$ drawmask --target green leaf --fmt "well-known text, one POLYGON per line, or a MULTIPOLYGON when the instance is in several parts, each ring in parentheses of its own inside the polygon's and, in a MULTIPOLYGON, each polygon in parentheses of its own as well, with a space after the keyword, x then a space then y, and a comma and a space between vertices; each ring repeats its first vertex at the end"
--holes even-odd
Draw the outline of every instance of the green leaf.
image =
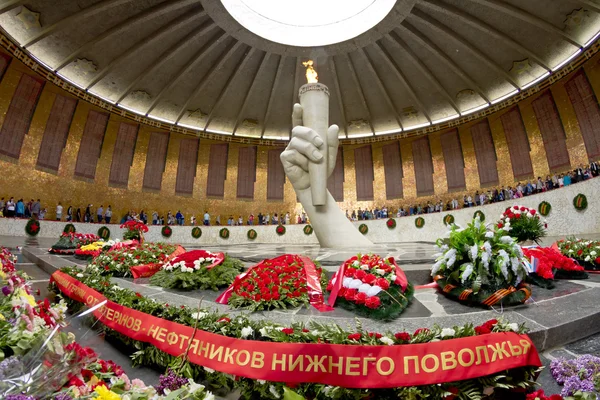
POLYGON ((305 397, 302 396, 293 391, 287 387, 285 387, 284 386, 283 391, 284 389, 283 400, 305 400, 305 397))

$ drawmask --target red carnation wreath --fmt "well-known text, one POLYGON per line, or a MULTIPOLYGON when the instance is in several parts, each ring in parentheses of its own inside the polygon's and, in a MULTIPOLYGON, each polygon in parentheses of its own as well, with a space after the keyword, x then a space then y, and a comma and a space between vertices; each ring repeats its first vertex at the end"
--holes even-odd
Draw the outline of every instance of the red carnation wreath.
POLYGON ((366 317, 388 321, 398 317, 409 304, 414 292, 413 286, 409 283, 403 270, 398 266, 393 258, 383 258, 377 255, 359 255, 345 261, 330 281, 326 290, 330 292, 329 303, 332 307, 336 301, 343 307, 366 317))
POLYGON ((530 268, 529 281, 539 286, 551 288, 553 286, 551 281, 555 279, 584 279, 588 277, 582 266, 578 265, 576 261, 563 255, 557 249, 550 247, 545 248, 539 247, 532 248, 523 248, 523 254, 528 259, 530 268))
POLYGON ((324 304, 321 286, 326 283, 322 269, 308 258, 296 255, 287 254, 268 260, 264 260, 251 268, 245 273, 238 276, 233 283, 215 302, 222 304, 228 304, 233 308, 243 308, 253 311, 280 308, 292 308, 302 306, 309 303, 321 311, 329 311, 333 309, 324 304))

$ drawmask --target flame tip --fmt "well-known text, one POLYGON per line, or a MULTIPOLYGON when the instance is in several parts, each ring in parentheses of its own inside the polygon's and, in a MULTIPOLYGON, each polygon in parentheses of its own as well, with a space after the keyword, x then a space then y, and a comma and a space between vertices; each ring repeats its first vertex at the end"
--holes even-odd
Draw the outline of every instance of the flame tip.
POLYGON ((306 67, 306 74, 307 82, 310 83, 317 83, 318 81, 318 75, 316 71, 313 66, 315 61, 311 60, 308 60, 302 63, 303 66, 306 67))

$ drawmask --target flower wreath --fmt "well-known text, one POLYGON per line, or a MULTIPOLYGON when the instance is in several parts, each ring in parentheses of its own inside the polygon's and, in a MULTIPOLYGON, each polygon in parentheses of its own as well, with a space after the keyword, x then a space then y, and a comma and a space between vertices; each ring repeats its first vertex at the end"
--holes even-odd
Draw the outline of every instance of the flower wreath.
POLYGON ((474 219, 478 217, 481 222, 484 222, 485 220, 485 214, 480 210, 479 210, 475 212, 473 216, 474 219))
POLYGON ((178 255, 165 262, 157 273, 150 278, 150 283, 166 288, 182 290, 212 290, 216 291, 220 288, 230 285, 236 277, 243 269, 243 264, 238 260, 227 256, 222 252, 214 253, 204 250, 192 250, 178 255))
POLYGON ((223 239, 228 239, 230 235, 230 232, 228 228, 221 228, 219 232, 219 237, 221 237, 223 239))
POLYGON ((281 225, 278 225, 276 228, 276 233, 280 236, 284 235, 286 233, 286 229, 285 226, 281 225))
POLYGON ((238 276, 230 287, 215 300, 220 304, 227 304, 233 308, 243 308, 251 311, 293 308, 310 304, 321 311, 327 307, 323 302, 323 295, 321 287, 327 283, 326 277, 318 263, 312 262, 309 258, 290 254, 286 254, 275 258, 264 260, 251 267, 244 273, 238 276))
POLYGON ((363 255, 359 254, 345 261, 339 270, 328 283, 327 289, 330 293, 329 301, 330 305, 336 302, 341 306, 362 316, 379 320, 389 321, 398 317, 409 304, 414 292, 414 288, 408 281, 405 274, 392 257, 384 259, 378 255, 363 255))
POLYGON ((39 233, 40 229, 40 225, 39 221, 36 220, 32 218, 33 219, 29 219, 25 227, 25 230, 28 236, 37 236, 39 233))
POLYGON ((306 225, 303 229, 304 234, 307 235, 311 235, 313 233, 313 229, 311 225, 306 225))
POLYGON ((110 239, 110 235, 111 233, 109 228, 105 226, 102 226, 102 227, 98 229, 97 234, 100 238, 106 241, 110 239))
POLYGON ((363 223, 364 224, 360 224, 358 228, 359 232, 363 234, 364 235, 368 233, 368 227, 367 225, 363 223))
POLYGON ((197 239, 201 237, 202 235, 202 230, 198 227, 194 227, 191 232, 191 236, 195 239, 197 239))
POLYGON ((453 215, 449 214, 443 218, 444 225, 450 225, 454 223, 455 221, 455 219, 453 215))
POLYGON ((395 228, 397 224, 395 220, 396 219, 390 218, 386 221, 386 225, 389 229, 393 229, 395 228))
POLYGON ((425 221, 424 218, 420 217, 417 217, 415 220, 415 226, 420 229, 421 228, 425 225, 425 221))
POLYGON ((545 217, 546 216, 550 213, 551 209, 552 208, 550 203, 546 201, 542 201, 538 206, 538 210, 541 215, 545 217))
POLYGON ((64 233, 75 233, 76 231, 76 227, 71 223, 67 223, 69 224, 66 224, 63 230, 64 233))
POLYGON ((172 234, 172 229, 168 226, 163 226, 161 230, 161 233, 163 237, 169 238, 172 234))
POLYGON ((256 230, 252 229, 249 229, 247 233, 247 237, 249 240, 253 240, 257 238, 257 234, 256 230))
POLYGON ((573 203, 575 208, 580 211, 584 210, 586 209, 588 204, 586 195, 580 193, 573 199, 573 203))

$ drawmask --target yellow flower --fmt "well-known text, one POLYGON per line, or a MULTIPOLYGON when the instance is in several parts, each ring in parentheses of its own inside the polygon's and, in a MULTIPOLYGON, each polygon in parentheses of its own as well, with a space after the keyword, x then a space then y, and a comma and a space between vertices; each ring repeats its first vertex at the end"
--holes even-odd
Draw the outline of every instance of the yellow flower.
POLYGON ((94 391, 98 395, 96 398, 104 400, 119 400, 122 398, 116 393, 111 391, 105 386, 97 386, 94 391))
POLYGON ((104 242, 95 242, 81 247, 80 249, 83 251, 95 251, 101 249, 103 246, 104 242))
POLYGON ((36 303, 34 297, 28 294, 27 293, 24 289, 20 288, 15 292, 15 295, 20 298, 24 299, 33 307, 37 306, 36 305, 36 303))
POLYGON ((2 269, 1 267, 1 263, 0 265, 0 278, 4 280, 4 278, 5 280, 7 276, 6 275, 2 269))
POLYGON ((3 314, 0 313, 0 320, 5 320, 5 316, 4 318, 3 314))

